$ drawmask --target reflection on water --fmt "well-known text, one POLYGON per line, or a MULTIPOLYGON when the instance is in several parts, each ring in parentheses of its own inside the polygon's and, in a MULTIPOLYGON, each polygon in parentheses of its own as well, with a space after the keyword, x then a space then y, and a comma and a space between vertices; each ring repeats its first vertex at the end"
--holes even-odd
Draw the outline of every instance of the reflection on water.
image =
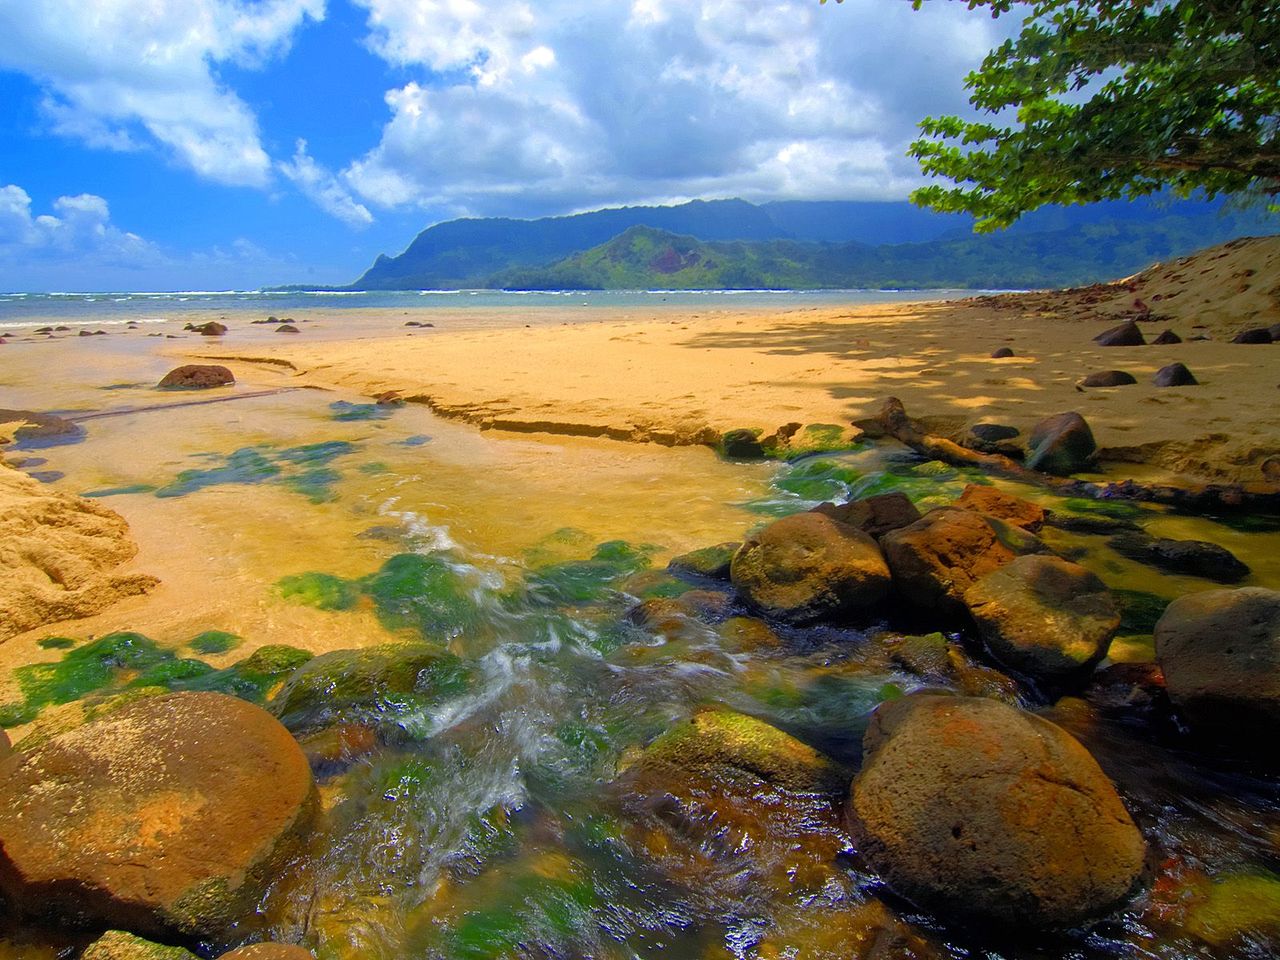
MULTIPOLYGON (((1142 702, 1119 702, 1104 684, 1047 712, 1084 741, 1115 780, 1154 850, 1146 891, 1123 913, 1087 931, 1009 940, 941 928, 888 895, 859 867, 834 796, 794 793, 754 781, 715 782, 690 769, 670 783, 634 764, 639 749, 702 706, 720 704, 769 722, 854 770, 868 713, 882 700, 928 684, 1041 704, 978 661, 957 636, 902 636, 911 623, 867 622, 800 630, 754 621, 715 583, 677 580, 663 571, 671 554, 738 538, 757 525, 821 501, 901 489, 923 508, 951 501, 977 476, 881 447, 809 458, 787 466, 724 464, 707 451, 483 435, 412 406, 375 408, 360 398, 296 391, 174 410, 136 412, 90 420, 84 443, 46 451, 64 489, 95 494, 127 517, 142 549, 134 565, 163 578, 158 593, 90 620, 8 642, 7 663, 34 660, 11 678, 2 720, 20 725, 87 695, 137 696, 154 689, 219 689, 267 704, 299 738, 320 780, 325 816, 311 849, 272 886, 257 928, 239 932, 298 940, 328 958, 727 957, 1261 957, 1274 955, 1280 799, 1275 783, 1189 749, 1164 712, 1142 702)), ((1214 583, 1155 571, 1114 553, 1101 535, 1046 531, 1057 551, 1079 558, 1119 592, 1126 618, 1116 658, 1150 660, 1150 625, 1167 599, 1214 583)), ((1280 532, 1137 506, 1068 502, 1009 487, 1058 511, 1103 513, 1163 535, 1217 541, 1251 566, 1251 584, 1280 585, 1280 532)), ((125 355, 87 354, 57 392, 61 409, 100 410, 105 395, 139 408, 154 399, 149 387, 123 386, 125 355)), ((285 382, 271 370, 233 389, 248 392, 285 382)), ((9 392, 40 393, 20 372, 10 374, 9 392)))

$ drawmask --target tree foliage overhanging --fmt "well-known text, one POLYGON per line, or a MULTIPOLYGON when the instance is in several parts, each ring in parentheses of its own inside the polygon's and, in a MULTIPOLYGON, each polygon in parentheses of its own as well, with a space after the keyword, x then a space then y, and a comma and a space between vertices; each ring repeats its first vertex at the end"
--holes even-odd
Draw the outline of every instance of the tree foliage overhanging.
POLYGON ((980 231, 1004 227, 1041 205, 1080 203, 1150 194, 1169 189, 1183 197, 1202 190, 1206 196, 1231 195, 1274 200, 1280 192, 1280 3, 1275 0, 966 0, 970 8, 987 7, 995 18, 1021 7, 1027 12, 1020 35, 994 49, 966 80, 972 105, 986 116, 975 122, 952 116, 926 118, 911 151, 925 173, 953 183, 928 185, 911 195, 915 202, 942 211, 967 211, 977 217, 980 231))

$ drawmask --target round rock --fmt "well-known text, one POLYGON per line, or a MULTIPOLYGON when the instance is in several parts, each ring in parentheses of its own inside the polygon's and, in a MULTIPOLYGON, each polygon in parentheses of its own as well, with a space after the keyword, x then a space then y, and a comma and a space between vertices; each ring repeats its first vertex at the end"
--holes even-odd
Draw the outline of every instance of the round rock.
POLYGON ((1157 371, 1152 380, 1153 384, 1158 387, 1171 387, 1191 385, 1198 385, 1198 381, 1188 368, 1180 362, 1176 362, 1163 367, 1157 371))
POLYGON ((968 510, 945 507, 928 512, 920 521, 885 535, 880 541, 897 590, 911 603, 927 609, 941 609, 961 612, 965 591, 982 577, 1012 561, 1016 556, 1046 551, 1044 544, 1034 535, 996 518, 968 510))
POLYGON ((1146 341, 1141 330, 1134 321, 1128 321, 1109 329, 1094 337, 1094 341, 1100 346, 1108 347, 1123 346, 1138 346, 1145 345, 1146 341))
POLYGON ((732 559, 730 575, 734 587, 748 603, 767 614, 801 623, 873 606, 889 595, 890 572, 875 540, 867 534, 820 513, 808 512, 781 518, 747 539, 732 559))
POLYGON ((1112 596, 1100 579, 1081 566, 1052 555, 1030 555, 1017 558, 1004 567, 985 576, 965 592, 966 603, 991 653, 1008 667, 1035 680, 1056 684, 1082 678, 1104 658, 1122 618, 1112 596))
POLYGON ((141 700, 0 763, 0 890, 14 909, 29 916, 51 917, 63 924, 117 927, 144 933, 198 937, 216 934, 251 912, 284 857, 310 825, 315 795, 311 771, 299 746, 282 726, 264 710, 239 699, 215 693, 180 693, 141 700))
POLYGON ((1261 588, 1219 589, 1185 595, 1170 603, 1155 627, 1156 657, 1164 673, 1169 696, 1192 723, 1208 725, 1220 724, 1241 732, 1254 725, 1259 731, 1274 731, 1280 723, 1280 592, 1261 588))
POLYGON ((1115 370, 1090 373, 1079 382, 1081 387, 1113 387, 1136 384, 1137 379, 1125 371, 1115 370))
POLYGON ((865 764, 850 790, 849 821, 861 854, 898 894, 942 916, 1040 928, 1070 926, 1110 910, 1126 898, 1143 870, 1145 844, 1114 788, 1088 751, 1062 729, 1032 714, 991 699, 916 694, 880 705, 864 737, 865 764))
POLYGON ((1029 468, 1063 476, 1078 472, 1091 466, 1097 449, 1096 441, 1087 422, 1079 413, 1073 411, 1053 415, 1039 422, 1032 431, 1028 440, 1029 452, 1026 463, 1029 468))
POLYGON ((225 366, 215 365, 191 364, 181 366, 172 370, 159 382, 158 387, 165 388, 206 389, 235 383, 233 373, 225 366))

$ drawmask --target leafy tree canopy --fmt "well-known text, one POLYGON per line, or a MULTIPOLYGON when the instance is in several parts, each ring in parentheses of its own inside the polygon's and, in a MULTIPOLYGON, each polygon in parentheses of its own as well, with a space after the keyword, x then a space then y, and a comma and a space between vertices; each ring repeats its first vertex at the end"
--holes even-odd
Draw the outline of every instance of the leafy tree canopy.
POLYGON ((1231 195, 1274 200, 1280 192, 1280 2, 1276 0, 966 0, 970 8, 987 7, 995 18, 1019 8, 1026 12, 1020 35, 989 52, 980 69, 966 77, 971 103, 985 116, 975 122, 952 116, 926 118, 911 150, 925 173, 953 183, 928 185, 911 195, 915 202, 942 211, 966 211, 976 216, 978 230, 1001 229, 1041 205, 1081 203, 1149 194, 1169 189, 1184 197, 1198 190, 1208 196, 1231 195))

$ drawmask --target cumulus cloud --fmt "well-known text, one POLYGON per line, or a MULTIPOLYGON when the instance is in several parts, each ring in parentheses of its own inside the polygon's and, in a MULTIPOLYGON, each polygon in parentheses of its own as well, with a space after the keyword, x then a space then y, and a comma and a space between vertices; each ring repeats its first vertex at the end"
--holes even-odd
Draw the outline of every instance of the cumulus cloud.
POLYGON ((20 71, 36 79, 45 88, 44 111, 52 130, 101 148, 128 150, 155 144, 206 179, 233 185, 264 186, 270 181, 271 162, 260 141, 257 120, 250 108, 217 77, 216 66, 223 63, 252 67, 287 48, 292 34, 308 18, 323 18, 323 0, 97 0, 43 0, 33 3, 0 3, 0 67, 20 71))
POLYGON ((63 261, 91 259, 97 262, 140 267, 156 263, 163 258, 156 247, 135 234, 121 230, 111 223, 107 200, 92 194, 59 197, 52 204, 53 213, 33 216, 31 198, 22 187, 11 184, 0 189, 0 259, 7 264, 37 261, 63 261))
POLYGON ((948 3, 914 13, 906 3, 858 0, 823 7, 809 0, 651 0, 585 5, 573 0, 354 0, 368 11, 369 47, 390 64, 420 75, 385 95, 390 115, 377 145, 343 171, 343 178, 368 202, 389 206, 413 204, 461 213, 536 212, 703 195, 814 198, 900 198, 920 181, 906 150, 922 115, 966 109, 961 79, 1009 27, 948 3))
POLYGON ((355 200, 348 189, 329 171, 320 165, 308 154, 306 141, 301 139, 297 141, 293 160, 279 164, 280 171, 299 188, 301 192, 327 213, 357 229, 366 227, 374 221, 367 207, 355 200))

